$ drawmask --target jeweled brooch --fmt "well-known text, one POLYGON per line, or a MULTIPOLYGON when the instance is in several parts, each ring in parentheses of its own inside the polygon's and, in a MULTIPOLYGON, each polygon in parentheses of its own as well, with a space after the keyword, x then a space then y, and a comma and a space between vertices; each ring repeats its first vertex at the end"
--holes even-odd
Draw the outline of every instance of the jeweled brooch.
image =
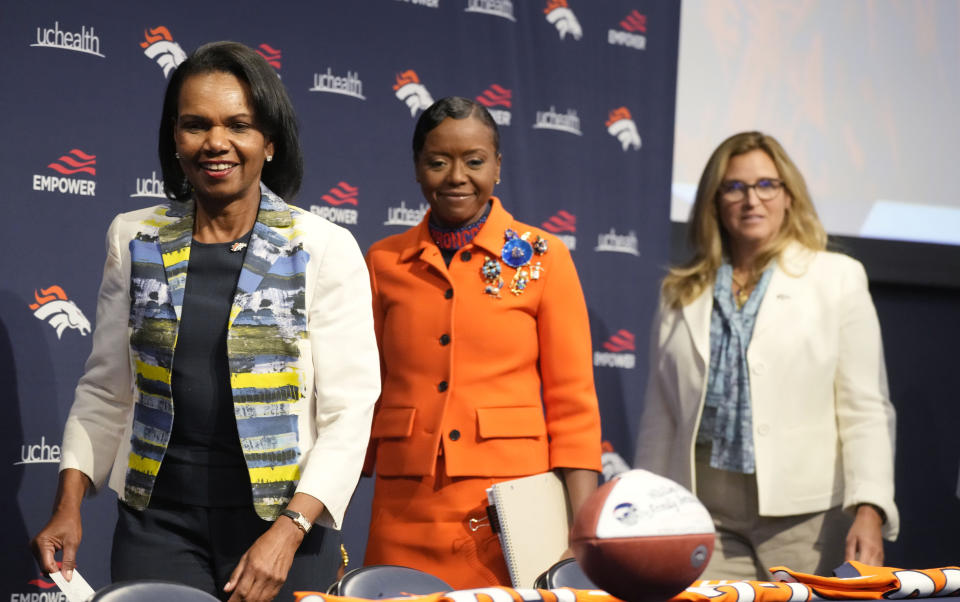
MULTIPOLYGON (((534 255, 539 256, 547 252, 547 241, 538 235, 531 244, 530 239, 533 235, 530 231, 519 236, 514 230, 507 228, 504 234, 505 242, 500 254, 503 262, 515 270, 509 289, 515 295, 521 295, 530 282, 539 279, 545 270, 539 261, 531 264, 534 255)), ((481 273, 486 283, 485 293, 500 299, 500 292, 504 285, 500 262, 494 258, 488 256, 481 267, 481 273)))

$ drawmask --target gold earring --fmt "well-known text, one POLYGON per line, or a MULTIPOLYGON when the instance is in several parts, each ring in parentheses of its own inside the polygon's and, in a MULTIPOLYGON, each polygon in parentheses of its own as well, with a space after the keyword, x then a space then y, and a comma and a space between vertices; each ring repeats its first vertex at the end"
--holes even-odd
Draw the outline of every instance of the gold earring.
POLYGON ((501 181, 499 177, 498 177, 495 182, 495 184, 500 184, 501 181))

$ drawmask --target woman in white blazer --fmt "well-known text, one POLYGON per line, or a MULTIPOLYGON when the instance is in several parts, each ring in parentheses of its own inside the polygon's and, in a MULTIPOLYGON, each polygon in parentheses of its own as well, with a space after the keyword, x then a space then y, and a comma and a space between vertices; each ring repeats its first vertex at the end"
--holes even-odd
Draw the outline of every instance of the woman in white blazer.
POLYGON ((893 497, 894 411, 888 396, 879 325, 862 265, 848 256, 825 251, 827 236, 819 221, 801 174, 776 140, 756 131, 727 138, 713 153, 700 180, 689 227, 694 256, 685 266, 672 268, 663 283, 658 314, 652 331, 649 380, 638 438, 636 465, 671 478, 693 490, 711 512, 717 529, 715 550, 703 578, 769 579, 768 567, 781 564, 803 572, 828 573, 847 558, 882 565, 884 537, 893 541, 898 531, 898 516, 893 497))

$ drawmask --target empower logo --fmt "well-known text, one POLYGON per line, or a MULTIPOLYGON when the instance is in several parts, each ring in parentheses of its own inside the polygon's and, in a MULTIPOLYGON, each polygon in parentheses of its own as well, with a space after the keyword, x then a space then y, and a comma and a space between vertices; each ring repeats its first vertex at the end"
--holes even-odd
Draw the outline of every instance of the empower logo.
POLYGON ((169 30, 164 26, 144 30, 145 40, 139 44, 147 57, 155 61, 162 69, 165 77, 187 58, 185 51, 175 42, 169 30))
MULTIPOLYGON (((10 602, 67 602, 68 600, 65 593, 56 589, 56 585, 52 580, 45 576, 27 580, 27 585, 34 587, 42 591, 11 592, 10 597, 10 602)), ((61 562, 58 561, 56 566, 61 567, 61 562)))
POLYGON ((570 251, 575 250, 576 246, 576 239, 575 235, 576 229, 576 216, 564 210, 560 210, 555 214, 541 224, 544 229, 556 235, 570 251))
POLYGON ((68 328, 77 329, 82 336, 86 336, 91 330, 90 323, 76 304, 68 298, 66 294, 60 286, 54 285, 34 292, 35 302, 28 305, 33 312, 34 316, 38 319, 46 322, 56 330, 58 340, 62 337, 63 332, 68 328))
POLYGON ((480 13, 504 18, 515 22, 516 20, 514 13, 514 9, 512 0, 468 0, 465 12, 480 13))
POLYGON ((621 144, 622 148, 625 152, 630 149, 638 150, 641 146, 641 139, 636 124, 629 111, 626 107, 620 107, 610 111, 608 118, 605 124, 610 135, 618 139, 621 144))
POLYGON ((576 17, 568 5, 567 0, 548 0, 544 12, 546 16, 546 20, 556 28, 562 41, 568 33, 576 40, 580 40, 582 36, 582 29, 576 17))
POLYGON ((60 29, 59 22, 55 21, 53 27, 44 28, 37 27, 36 43, 30 45, 33 47, 46 47, 79 52, 103 58, 106 56, 100 52, 100 41, 93 27, 82 26, 79 32, 64 31, 60 29))
POLYGON ((635 350, 635 335, 628 330, 620 329, 600 346, 606 351, 594 351, 594 367, 608 367, 626 369, 634 369, 636 362, 635 350))
POLYGON ((359 189, 344 181, 340 181, 337 185, 321 196, 322 200, 332 206, 311 205, 310 211, 334 223, 347 224, 358 224, 358 210, 340 207, 345 204, 357 206, 359 189))
POLYGON ((634 9, 625 17, 620 22, 621 30, 615 29, 608 30, 608 43, 612 45, 618 45, 625 46, 639 50, 645 50, 646 44, 647 16, 634 9))
POLYGON ((279 71, 281 68, 282 52, 278 49, 276 49, 265 43, 262 43, 257 47, 256 52, 262 56, 272 67, 279 71))
POLYGON ((86 179, 65 176, 74 176, 85 174, 92 176, 96 176, 96 156, 75 148, 62 155, 55 161, 47 165, 48 168, 62 175, 58 176, 38 174, 33 174, 32 185, 33 190, 90 196, 95 196, 96 181, 86 179))
POLYGON ((393 89, 397 98, 405 103, 411 109, 411 116, 415 116, 417 112, 428 108, 434 101, 426 87, 420 82, 420 78, 415 71, 411 69, 398 74, 393 89))
POLYGON ((496 123, 501 126, 509 126, 511 121, 512 116, 509 110, 512 103, 512 91, 503 87, 498 84, 493 84, 486 90, 476 97, 476 101, 486 107, 496 123))

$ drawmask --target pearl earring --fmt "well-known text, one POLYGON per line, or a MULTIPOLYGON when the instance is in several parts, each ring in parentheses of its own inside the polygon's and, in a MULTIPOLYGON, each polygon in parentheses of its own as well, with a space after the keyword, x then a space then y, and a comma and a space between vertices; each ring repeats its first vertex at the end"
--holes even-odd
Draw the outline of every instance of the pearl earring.
POLYGON ((179 152, 175 152, 175 158, 179 160, 180 158, 181 160, 181 154, 180 156, 179 152))
POLYGON ((273 156, 271 155, 267 155, 265 158, 267 162, 271 162, 273 158, 273 156))

